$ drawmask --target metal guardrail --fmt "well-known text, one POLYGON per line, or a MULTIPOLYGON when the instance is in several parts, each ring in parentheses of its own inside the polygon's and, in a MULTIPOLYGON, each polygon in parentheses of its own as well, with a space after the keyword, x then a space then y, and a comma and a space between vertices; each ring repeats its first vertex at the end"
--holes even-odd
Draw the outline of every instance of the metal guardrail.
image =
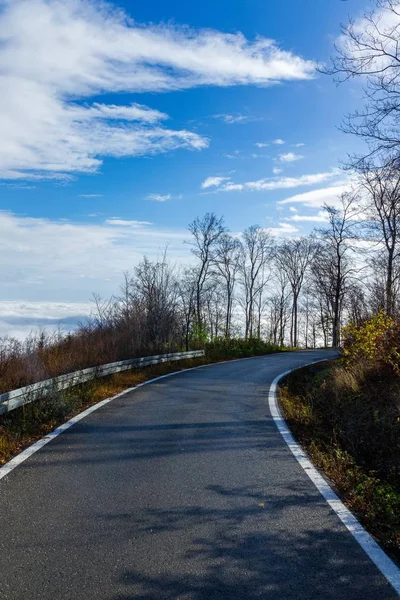
POLYGON ((7 392, 0 395, 0 415, 11 411, 23 405, 39 399, 53 392, 59 391, 101 377, 124 371, 136 367, 142 367, 167 362, 199 357, 204 356, 205 350, 192 351, 177 353, 164 354, 115 362, 70 373, 29 385, 25 387, 7 392))

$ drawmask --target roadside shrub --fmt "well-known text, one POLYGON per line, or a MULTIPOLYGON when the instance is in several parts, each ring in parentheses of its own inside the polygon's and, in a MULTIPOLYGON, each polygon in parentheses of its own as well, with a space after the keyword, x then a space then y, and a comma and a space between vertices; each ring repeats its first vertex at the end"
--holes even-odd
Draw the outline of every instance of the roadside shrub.
POLYGON ((366 526, 389 548, 400 554, 400 378, 387 364, 364 357, 350 360, 346 358, 321 365, 314 365, 294 372, 286 378, 281 388, 280 397, 286 418, 294 434, 306 448, 315 463, 330 477, 344 497, 348 505, 359 515, 366 526))
POLYGON ((262 355, 281 351, 283 349, 280 346, 267 342, 257 338, 251 338, 247 339, 239 338, 214 338, 212 341, 205 344, 205 348, 206 356, 213 360, 220 360, 226 358, 240 358, 244 357, 262 355))
POLYGON ((400 377, 400 323, 389 317, 382 310, 368 319, 358 326, 352 323, 343 328, 343 334, 344 343, 343 352, 347 365, 353 365, 360 360, 366 360, 372 362, 378 362, 382 368, 386 368, 400 377))
POLYGON ((307 430, 311 440, 317 438, 328 446, 341 448, 349 453, 359 465, 377 472, 379 476, 392 481, 400 486, 400 379, 394 374, 380 367, 378 363, 362 360, 349 365, 342 361, 334 362, 326 367, 314 367, 293 373, 287 381, 289 395, 296 398, 293 418, 300 421, 307 430), (308 414, 308 421, 304 422, 302 415, 308 414))
POLYGON ((387 316, 383 311, 379 312, 363 322, 361 325, 351 323, 343 328, 343 353, 348 362, 351 362, 358 359, 367 359, 371 360, 378 359, 384 359, 385 355, 383 351, 386 339, 395 326, 394 320, 387 316))

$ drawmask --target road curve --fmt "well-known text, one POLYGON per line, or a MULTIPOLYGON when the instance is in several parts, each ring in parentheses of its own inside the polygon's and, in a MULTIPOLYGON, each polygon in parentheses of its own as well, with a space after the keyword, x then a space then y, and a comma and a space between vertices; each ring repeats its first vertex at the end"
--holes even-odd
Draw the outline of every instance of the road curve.
POLYGON ((398 596, 335 515, 287 448, 269 413, 267 395, 270 383, 280 372, 329 356, 325 350, 265 356, 197 369, 154 382, 113 401, 69 429, 0 481, 0 597, 4 600, 254 600, 332 599, 337 600, 394 600, 398 596))

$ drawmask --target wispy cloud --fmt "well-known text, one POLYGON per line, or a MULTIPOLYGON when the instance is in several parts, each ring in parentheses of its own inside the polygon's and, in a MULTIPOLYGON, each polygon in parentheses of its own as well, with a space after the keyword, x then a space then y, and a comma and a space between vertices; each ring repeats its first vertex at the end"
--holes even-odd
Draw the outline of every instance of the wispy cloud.
POLYGON ((144 105, 90 104, 90 98, 102 93, 175 91, 201 86, 266 85, 281 81, 306 80, 314 77, 315 63, 280 48, 273 40, 260 37, 251 42, 240 33, 230 34, 208 29, 198 30, 171 24, 146 25, 135 22, 109 3, 92 0, 8 0, 1 2, 0 26, 3 33, 0 48, 0 133, 2 141, 0 149, 0 179, 24 179, 66 178, 69 174, 98 171, 102 163, 102 157, 140 156, 171 151, 178 148, 200 150, 208 145, 207 138, 185 129, 177 130, 164 126, 167 115, 144 105))
POLYGON ((281 173, 282 171, 282 169, 278 167, 274 167, 272 170, 274 175, 277 175, 281 173))
POLYGON ((114 217, 101 222, 77 222, 20 216, 9 212, 0 211, 0 252, 1 256, 0 275, 3 299, 17 297, 28 300, 40 297, 58 301, 87 301, 94 290, 104 295, 114 294, 120 284, 122 273, 133 268, 146 255, 152 260, 157 259, 168 244, 168 253, 172 260, 181 263, 189 262, 191 258, 182 242, 190 236, 186 230, 162 228, 141 221, 114 217))
POLYGON ((304 175, 297 177, 276 177, 263 179, 241 183, 236 183, 229 180, 218 187, 216 191, 232 192, 235 191, 264 191, 282 189, 289 189, 304 186, 311 186, 332 179, 337 178, 340 172, 336 169, 332 169, 331 171, 319 173, 304 175))
POLYGON ((103 197, 103 195, 101 194, 97 194, 93 193, 91 194, 81 194, 78 196, 85 198, 96 198, 103 197))
POLYGON ((127 220, 116 218, 111 218, 104 221, 108 225, 114 226, 129 227, 133 227, 138 228, 145 227, 152 224, 151 223, 151 222, 135 220, 127 220))
POLYGON ((6 187, 7 189, 16 190, 29 190, 36 189, 36 186, 26 184, 22 183, 14 183, 0 182, 0 186, 6 187))
POLYGON ((238 114, 237 115, 227 114, 218 114, 213 116, 214 118, 219 119, 228 124, 242 124, 254 121, 258 121, 263 119, 261 117, 257 117, 238 114))
POLYGON ((274 227, 268 228, 269 233, 270 233, 275 236, 286 235, 290 235, 298 233, 299 229, 294 226, 286 222, 280 222, 278 226, 274 227))
POLYGON ((152 201, 160 202, 164 202, 169 200, 173 198, 174 197, 170 194, 160 194, 152 193, 147 196, 148 199, 152 201))
POLYGON ((295 214, 292 216, 285 219, 285 220, 289 221, 300 222, 325 222, 328 220, 326 212, 322 210, 320 210, 317 214, 311 215, 305 215, 295 214))
POLYGON ((230 180, 230 177, 216 176, 214 177, 208 177, 202 182, 201 187, 202 189, 206 189, 212 187, 218 187, 225 181, 230 180))
POLYGON ((297 204, 301 204, 307 207, 320 208, 326 203, 330 205, 339 205, 339 196, 341 194, 349 189, 349 183, 343 182, 338 182, 337 185, 318 189, 295 195, 287 198, 278 202, 278 205, 297 204))
POLYGON ((226 158, 233 159, 237 159, 242 158, 241 154, 239 150, 236 150, 232 152, 234 153, 227 153, 223 155, 226 158))
POLYGON ((278 139, 273 140, 272 143, 276 145, 282 145, 286 143, 283 139, 278 138, 278 139))
POLYGON ((267 147, 270 145, 267 143, 262 142, 258 142, 254 144, 259 148, 262 148, 267 147))
POLYGON ((279 155, 278 160, 281 162, 285 163, 292 162, 300 160, 304 158, 304 156, 290 152, 286 153, 284 153, 279 155))

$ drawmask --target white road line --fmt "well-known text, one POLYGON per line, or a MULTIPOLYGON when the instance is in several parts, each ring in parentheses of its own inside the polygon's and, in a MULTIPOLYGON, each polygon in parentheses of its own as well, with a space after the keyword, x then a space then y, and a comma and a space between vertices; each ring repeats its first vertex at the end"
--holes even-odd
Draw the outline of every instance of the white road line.
MULTIPOLYGON (((364 550, 400 597, 400 570, 395 564, 385 553, 342 502, 327 482, 316 469, 303 450, 293 437, 278 405, 277 394, 278 383, 284 377, 297 369, 291 369, 275 378, 270 387, 268 399, 270 411, 277 427, 289 448, 305 472, 351 534, 364 550)), ((311 364, 324 361, 315 361, 311 364)))

